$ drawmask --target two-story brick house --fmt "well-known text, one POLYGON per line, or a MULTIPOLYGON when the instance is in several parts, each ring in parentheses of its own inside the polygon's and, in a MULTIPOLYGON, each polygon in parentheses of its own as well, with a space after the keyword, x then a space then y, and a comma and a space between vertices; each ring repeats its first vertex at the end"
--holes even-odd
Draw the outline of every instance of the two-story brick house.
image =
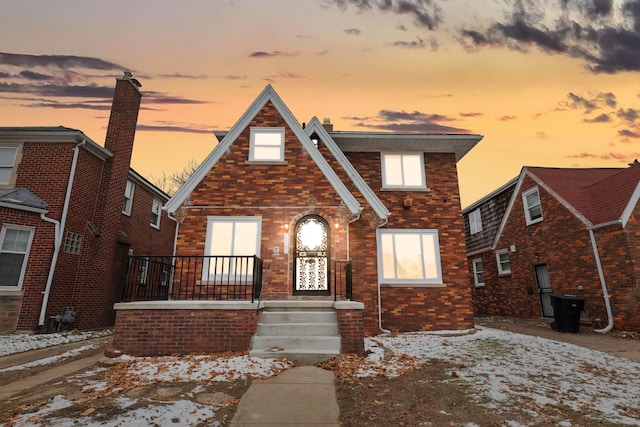
POLYGON ((621 330, 640 330, 640 236, 639 231, 640 165, 636 162, 625 168, 584 169, 524 167, 517 178, 464 210, 469 276, 472 280, 475 314, 506 315, 521 317, 554 317, 551 293, 574 295, 586 299, 582 318, 607 331, 614 327, 621 330))
POLYGON ((168 200, 168 196, 130 168, 130 163, 141 96, 138 82, 128 75, 117 79, 111 114, 104 146, 99 145, 81 131, 64 127, 1 127, 0 135, 0 330, 43 330, 51 326, 51 318, 70 306, 75 313, 73 321, 67 326, 83 329, 113 326, 114 318, 113 304, 119 300, 128 254, 168 253, 172 250, 176 224, 161 208, 168 200))
MULTIPOLYGON (((263 303, 313 301, 349 301, 359 303, 358 313, 338 309, 344 350, 362 348, 362 334, 376 334, 384 329, 399 331, 459 330, 473 328, 471 294, 466 278, 464 236, 456 164, 483 137, 474 135, 411 134, 334 131, 328 119, 300 123, 269 84, 230 130, 216 134, 222 140, 165 207, 179 222, 175 255, 184 258, 215 257, 225 264, 216 271, 213 258, 208 258, 191 269, 199 272, 195 281, 173 280, 173 294, 187 290, 190 296, 206 293, 205 285, 219 279, 229 280, 229 270, 248 266, 247 278, 256 276, 255 263, 260 262, 269 267, 260 298, 263 303), (347 264, 353 292, 342 293, 335 280, 347 264), (361 342, 345 346, 345 329, 357 329, 361 342), (253 256, 257 259, 227 261, 228 256, 253 256)), ((243 317, 235 311, 223 320, 205 310, 212 305, 185 306, 169 300, 168 304, 119 304, 114 346, 125 351, 142 354, 189 350, 213 351, 246 349, 257 320, 254 312, 243 317), (164 347, 141 348, 140 339, 152 326, 140 326, 145 318, 166 326, 157 338, 179 335, 183 347, 172 347, 172 338, 164 339, 164 347), (177 324, 191 324, 196 332, 177 331, 177 324), (223 321, 228 334, 213 335, 223 321), (136 312, 135 308, 153 311, 153 315, 136 312), (162 307, 177 311, 162 315, 162 307), (208 345, 203 344, 201 336, 207 334, 208 345), (126 338, 121 331, 132 331, 126 338)))

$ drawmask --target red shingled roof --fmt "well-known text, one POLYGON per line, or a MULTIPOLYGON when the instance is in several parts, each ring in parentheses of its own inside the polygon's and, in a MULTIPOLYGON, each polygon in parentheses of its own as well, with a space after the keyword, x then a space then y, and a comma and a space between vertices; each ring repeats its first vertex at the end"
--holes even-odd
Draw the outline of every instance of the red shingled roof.
POLYGON ((595 168, 589 169, 557 168, 527 167, 525 169, 536 176, 594 224, 599 224, 620 219, 624 210, 640 180, 640 164, 634 164, 627 168, 595 168))

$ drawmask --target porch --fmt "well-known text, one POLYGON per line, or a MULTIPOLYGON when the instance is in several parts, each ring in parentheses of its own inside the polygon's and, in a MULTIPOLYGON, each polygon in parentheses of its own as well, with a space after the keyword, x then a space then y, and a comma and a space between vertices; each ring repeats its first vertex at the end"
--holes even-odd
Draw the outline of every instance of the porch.
POLYGON ((316 298, 304 296, 283 300, 261 300, 263 292, 268 285, 268 268, 259 257, 233 256, 130 256, 121 302, 114 305, 116 316, 113 345, 116 352, 139 356, 209 353, 233 351, 249 352, 260 357, 285 357, 303 362, 297 358, 304 353, 305 360, 322 360, 341 353, 363 354, 364 350, 363 313, 364 304, 352 301, 351 261, 331 261, 330 288, 332 296, 316 298), (331 312, 335 321, 336 328, 325 328, 323 332, 314 332, 313 321, 301 326, 301 317, 315 318, 317 312, 331 312), (274 325, 264 326, 269 320, 264 316, 266 312, 288 312, 274 325), (322 342, 337 342, 332 353, 322 348, 322 342), (264 343, 273 343, 276 336, 281 344, 273 345, 278 351, 269 352, 264 343))

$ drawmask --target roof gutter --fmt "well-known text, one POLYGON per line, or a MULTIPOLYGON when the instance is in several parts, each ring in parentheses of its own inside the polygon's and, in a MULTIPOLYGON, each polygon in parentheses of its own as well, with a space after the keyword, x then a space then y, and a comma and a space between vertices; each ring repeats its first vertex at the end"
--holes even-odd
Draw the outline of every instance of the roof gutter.
POLYGON ((614 326, 614 322, 613 317, 610 300, 599 254, 595 235, 593 230, 617 223, 621 221, 614 221, 594 226, 588 227, 589 235, 591 240, 593 251, 595 258, 603 294, 608 320, 608 324, 605 328, 594 330, 596 332, 604 334, 612 330, 614 326))
POLYGON ((60 221, 46 217, 45 213, 41 213, 41 219, 54 224, 55 228, 54 246, 54 250, 43 296, 43 300, 40 312, 38 326, 43 326, 45 322, 46 313, 51 289, 58 258, 67 217, 76 169, 79 152, 81 146, 85 145, 87 141, 83 139, 75 147, 65 198, 62 215, 60 221))

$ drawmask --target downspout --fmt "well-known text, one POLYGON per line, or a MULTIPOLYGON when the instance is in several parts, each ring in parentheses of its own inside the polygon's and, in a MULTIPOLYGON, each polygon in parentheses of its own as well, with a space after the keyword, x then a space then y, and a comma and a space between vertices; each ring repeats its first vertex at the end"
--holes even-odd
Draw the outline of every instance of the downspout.
POLYGON ((601 285, 606 309, 608 318, 608 324, 605 328, 601 329, 594 330, 595 332, 602 333, 606 333, 612 330, 614 326, 614 323, 609 295, 602 267, 597 245, 594 232, 593 231, 594 227, 588 229, 596 262, 597 267, 601 285))
POLYGON ((43 298, 40 314, 38 326, 43 326, 45 322, 46 312, 50 293, 60 248, 62 243, 62 237, 66 222, 70 201, 74 177, 75 177, 77 161, 80 147, 87 143, 83 140, 75 146, 73 158, 66 192, 61 221, 50 218, 46 218, 45 214, 41 214, 42 219, 55 225, 54 252, 52 258, 43 298))
MULTIPOLYGON (((174 215, 175 212, 173 213, 167 211, 167 215, 169 219, 175 221, 176 225, 176 230, 175 228, 173 247, 172 256, 174 257, 172 260, 172 265, 175 261, 178 235, 180 224, 180 222, 174 215)), ((170 277, 169 286, 169 295, 173 295, 173 277, 170 277)))
MULTIPOLYGON (((382 331, 386 333, 390 333, 390 331, 383 328, 382 325, 382 321, 381 314, 382 310, 381 303, 381 291, 380 280, 378 279, 377 291, 378 303, 378 312, 379 330, 382 331)), ((378 224, 376 228, 380 228, 385 226, 388 222, 388 218, 383 218, 381 222, 378 224)))

